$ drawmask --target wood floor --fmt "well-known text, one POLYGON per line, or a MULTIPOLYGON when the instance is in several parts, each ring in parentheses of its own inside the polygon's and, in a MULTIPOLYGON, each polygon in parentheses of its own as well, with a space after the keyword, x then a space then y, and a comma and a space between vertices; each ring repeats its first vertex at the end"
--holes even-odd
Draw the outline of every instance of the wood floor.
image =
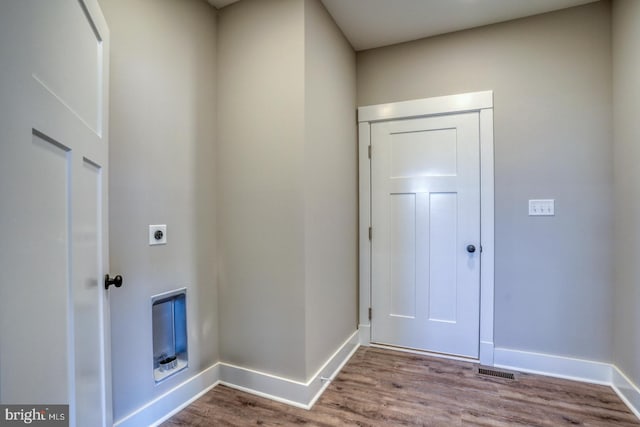
POLYGON ((281 426, 296 425, 319 426, 578 426, 640 426, 640 422, 609 387, 582 383, 516 372, 515 380, 482 376, 477 373, 478 366, 474 364, 365 347, 361 347, 310 411, 303 410, 221 386, 216 387, 162 425, 166 427, 181 426, 281 426))

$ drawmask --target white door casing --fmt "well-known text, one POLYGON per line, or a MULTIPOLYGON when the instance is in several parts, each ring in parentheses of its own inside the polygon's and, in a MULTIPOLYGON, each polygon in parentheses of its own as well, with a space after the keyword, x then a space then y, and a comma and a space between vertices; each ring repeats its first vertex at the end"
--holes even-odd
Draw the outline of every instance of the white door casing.
MULTIPOLYGON (((426 175, 445 175, 445 179, 434 180, 435 177, 420 177, 424 172, 414 173, 418 156, 407 157, 404 167, 414 168, 414 172, 393 173, 386 177, 388 183, 384 183, 384 173, 378 174, 372 170, 372 163, 383 162, 376 167, 387 168, 387 172, 400 166, 402 152, 397 152, 394 160, 385 155, 385 144, 381 148, 373 147, 373 161, 368 157, 375 134, 394 134, 404 148, 415 149, 415 143, 430 133, 413 132, 425 126, 433 129, 458 129, 459 126, 451 123, 455 116, 475 121, 475 125, 465 124, 463 127, 475 126, 479 135, 479 147, 475 150, 480 159, 478 176, 481 190, 476 195, 480 200, 480 213, 470 220, 476 222, 477 242, 464 240, 454 243, 464 265, 471 265, 472 274, 476 274, 479 265, 480 295, 475 307, 479 308, 479 355, 478 350, 478 332, 475 333, 475 351, 470 352, 450 347, 448 353, 460 354, 478 359, 482 364, 493 365, 493 93, 488 91, 360 107, 358 112, 359 121, 359 182, 360 182, 360 314, 358 315, 361 343, 367 345, 372 342, 387 342, 388 344, 403 345, 385 339, 385 334, 411 330, 405 323, 410 322, 412 315, 393 316, 396 325, 375 324, 372 337, 370 308, 373 308, 373 318, 377 320, 385 311, 413 310, 410 300, 401 292, 389 299, 390 288, 378 292, 386 292, 387 298, 372 302, 372 293, 378 286, 371 273, 394 278, 409 283, 409 295, 414 289, 410 287, 413 282, 412 275, 394 272, 388 267, 408 262, 409 267, 414 266, 411 253, 396 252, 395 258, 374 249, 376 244, 383 248, 395 244, 387 230, 377 230, 374 205, 387 205, 382 216, 377 219, 396 227, 396 245, 402 236, 411 242, 404 246, 423 252, 423 256, 429 256, 429 245, 424 242, 424 238, 416 238, 415 230, 424 237, 428 234, 429 221, 418 222, 400 220, 411 212, 423 212, 429 207, 429 198, 435 196, 433 206, 453 210, 451 190, 440 191, 445 188, 441 186, 450 179, 450 171, 432 169, 426 175), (376 201, 375 180, 381 181, 383 185, 399 186, 388 194, 396 194, 392 204, 381 199, 379 194, 376 201), (429 197, 414 192, 430 180, 432 188, 434 185, 442 187, 429 197), (477 249, 473 256, 466 252, 467 244, 473 244, 477 249), (373 225, 373 245, 369 239, 369 227, 373 225), (381 267, 374 258, 387 258, 381 267), (405 176, 403 179, 387 179, 393 175, 405 176), (407 175, 418 175, 418 178, 407 178, 407 175), (402 129, 406 124, 415 128, 402 129), (379 155, 388 160, 378 160, 379 155), (403 185, 415 188, 402 188, 403 185)), ((426 154, 446 139, 447 132, 433 132, 430 136, 436 136, 432 143, 425 144, 426 154)), ((444 326, 452 313, 436 309, 429 315, 444 326)), ((417 264, 417 285, 421 275, 451 273, 451 268, 431 272, 417 264)), ((440 224, 432 224, 439 231, 453 226, 442 219, 446 217, 440 215, 440 224)), ((451 239, 443 239, 444 233, 435 234, 440 244, 452 246, 451 239)), ((421 347, 432 351, 438 351, 415 342, 404 345, 405 347, 421 347)), ((445 151, 434 156, 447 163, 446 159, 452 159, 445 151)), ((435 296, 441 298, 453 295, 444 288, 435 296)), ((478 309, 471 313, 477 320, 478 309)), ((420 303, 414 309, 420 310, 420 303)))
POLYGON ((2 69, 0 76, 0 236, 0 402, 7 404, 69 404, 71 426, 112 426, 108 293, 103 284, 108 265, 107 217, 108 115, 108 72, 109 32, 96 0, 21 0, 1 2, 0 7, 0 54, 2 69))
POLYGON ((372 195, 372 227, 375 233, 372 242, 372 308, 375 315, 372 321, 371 338, 372 342, 473 358, 478 358, 479 336, 479 282, 480 200, 479 177, 479 113, 473 112, 460 114, 379 122, 371 125, 372 158, 371 163, 372 195), (479 248, 470 254, 466 247, 479 248))

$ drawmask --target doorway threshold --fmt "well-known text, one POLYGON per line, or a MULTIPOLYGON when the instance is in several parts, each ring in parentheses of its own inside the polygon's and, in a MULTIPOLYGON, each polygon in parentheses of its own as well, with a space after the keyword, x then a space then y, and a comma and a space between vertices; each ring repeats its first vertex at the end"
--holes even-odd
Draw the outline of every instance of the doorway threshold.
POLYGON ((472 358, 464 356, 443 353, 435 352, 424 350, 404 347, 381 343, 376 343, 372 342, 368 345, 372 347, 415 354, 425 356, 468 362, 475 363, 479 364, 479 358, 472 358))

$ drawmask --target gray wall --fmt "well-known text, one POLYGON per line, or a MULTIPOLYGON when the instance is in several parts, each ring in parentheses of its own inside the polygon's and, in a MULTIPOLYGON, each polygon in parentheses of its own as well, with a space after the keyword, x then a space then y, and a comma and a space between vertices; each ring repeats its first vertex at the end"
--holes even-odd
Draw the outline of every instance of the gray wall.
POLYGON ((612 189, 610 10, 608 1, 509 22, 393 46, 361 52, 357 54, 358 106, 482 90, 494 90, 495 140, 495 344, 499 347, 578 357, 593 360, 610 361, 612 341, 612 243, 612 189), (556 217, 527 217, 527 199, 552 198, 556 200, 556 217))
POLYGON ((304 2, 296 0, 246 0, 219 10, 218 35, 218 149, 219 243, 220 340, 222 361, 241 366, 301 380, 305 378, 305 321, 304 183, 302 179, 304 162, 304 2))
POLYGON ((640 3, 636 0, 616 0, 613 4, 613 51, 614 149, 615 175, 614 179, 615 199, 615 273, 614 362, 635 384, 640 384, 640 286, 640 263, 636 260, 640 249, 640 168, 640 122, 637 117, 640 109, 640 3))
POLYGON ((356 256, 357 211, 356 202, 355 54, 318 0, 245 0, 222 9, 219 14, 218 53, 218 124, 219 266, 221 359, 225 362, 301 381, 306 381, 356 328, 357 261, 356 256))
POLYGON ((110 216, 110 242, 111 272, 124 275, 124 287, 111 290, 112 348, 114 419, 118 420, 218 361, 215 223, 214 187, 215 183, 215 40, 216 22, 214 9, 201 0, 100 0, 101 5, 111 31, 110 216), (152 376, 151 295, 186 286, 188 290, 188 311, 189 369, 156 386, 152 376), (151 247, 147 245, 148 224, 168 224, 168 245, 151 247))
POLYGON ((356 67, 354 51, 319 0, 305 0, 305 139, 304 143, 306 294, 306 338, 307 377, 313 375, 357 327, 357 202, 357 144, 355 116, 356 100, 356 67))

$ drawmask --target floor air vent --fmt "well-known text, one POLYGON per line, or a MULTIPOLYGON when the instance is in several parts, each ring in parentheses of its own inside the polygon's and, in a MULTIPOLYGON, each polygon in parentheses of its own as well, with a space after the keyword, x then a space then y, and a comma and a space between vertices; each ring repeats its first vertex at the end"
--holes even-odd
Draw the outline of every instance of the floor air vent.
POLYGON ((496 377, 505 379, 514 380, 515 378, 513 373, 504 372, 491 369, 483 368, 479 368, 477 372, 481 375, 496 377))

